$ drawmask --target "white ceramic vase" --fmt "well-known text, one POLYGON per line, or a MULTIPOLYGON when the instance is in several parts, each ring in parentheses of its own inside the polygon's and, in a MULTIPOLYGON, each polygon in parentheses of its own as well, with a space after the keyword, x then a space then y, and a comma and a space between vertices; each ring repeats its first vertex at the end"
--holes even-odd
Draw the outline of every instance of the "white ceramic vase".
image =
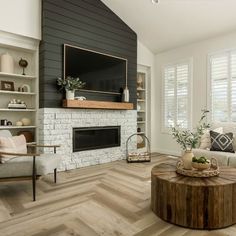
POLYGON ((74 100, 75 92, 74 90, 66 90, 66 99, 69 100, 74 100))
POLYGON ((12 57, 9 53, 5 53, 1 55, 1 62, 0 66, 1 64, 0 70, 1 72, 10 73, 14 73, 14 61, 12 57))
POLYGON ((123 101, 125 102, 129 102, 129 90, 127 86, 126 86, 123 92, 123 101))
POLYGON ((184 169, 191 170, 192 168, 192 159, 194 155, 193 154, 192 150, 186 150, 182 156, 183 166, 184 164, 184 169))

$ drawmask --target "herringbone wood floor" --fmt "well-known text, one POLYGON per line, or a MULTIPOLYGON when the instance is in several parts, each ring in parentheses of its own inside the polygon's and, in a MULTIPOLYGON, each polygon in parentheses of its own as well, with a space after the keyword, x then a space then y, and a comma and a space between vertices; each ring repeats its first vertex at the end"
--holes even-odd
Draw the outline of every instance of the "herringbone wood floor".
POLYGON ((65 236, 69 235, 78 236, 94 236, 98 235, 113 236, 123 235, 150 236, 156 235, 165 236, 224 236, 228 235, 232 236, 236 236, 236 226, 232 226, 228 228, 215 231, 202 231, 192 230, 176 226, 165 222, 158 218, 150 209, 150 171, 153 166, 160 163, 171 161, 171 159, 163 155, 155 155, 150 163, 144 163, 128 164, 124 161, 119 161, 111 163, 59 173, 57 184, 52 183, 52 176, 48 176, 43 178, 37 182, 37 201, 32 203, 31 183, 27 181, 23 182, 5 183, 0 183, 0 236, 14 235, 21 236, 25 235, 44 236, 65 236))

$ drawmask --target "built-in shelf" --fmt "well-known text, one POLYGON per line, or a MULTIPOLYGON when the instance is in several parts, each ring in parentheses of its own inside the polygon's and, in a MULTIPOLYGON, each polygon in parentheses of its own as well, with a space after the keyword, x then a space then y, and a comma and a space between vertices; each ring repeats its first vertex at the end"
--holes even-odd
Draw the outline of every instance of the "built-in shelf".
POLYGON ((137 88, 137 91, 145 91, 145 89, 141 88, 137 88))
POLYGON ((137 132, 137 134, 146 134, 143 132, 137 132))
POLYGON ((145 121, 137 121, 138 124, 145 124, 145 121))
POLYGON ((11 91, 4 90, 0 90, 0 94, 12 94, 16 95, 14 94, 21 95, 36 95, 36 93, 26 92, 11 91))
POLYGON ((20 132, 26 131, 32 134, 33 139, 27 141, 34 142, 37 140, 37 118, 38 96, 38 48, 39 40, 22 36, 20 37, 13 34, 3 33, 0 38, 0 54, 3 54, 7 53, 12 58, 13 64, 12 70, 8 70, 3 67, 0 73, 0 120, 2 120, 4 124, 12 124, 14 125, 0 126, 0 130, 11 130, 12 135, 16 135, 20 132), (20 57, 28 62, 28 66, 24 70, 19 64, 20 57), (26 106, 21 105, 12 107, 8 107, 9 102, 16 100, 19 103, 26 104, 26 106), (30 120, 30 125, 26 126, 16 126, 24 119, 30 120), (22 76, 23 71, 27 74, 22 76), (4 90, 9 88, 13 90, 4 90))
POLYGON ((145 102, 145 100, 143 99, 137 99, 137 102, 145 102))
POLYGON ((12 126, 8 125, 10 126, 0 126, 1 131, 3 129, 29 129, 36 128, 36 126, 12 126))
POLYGON ((138 110, 137 112, 141 113, 145 113, 145 111, 143 110, 138 110))
POLYGON ((4 108, 0 108, 0 111, 15 112, 34 112, 37 110, 35 109, 12 109, 4 108))
POLYGON ((30 79, 34 79, 37 77, 28 75, 14 74, 8 73, 0 72, 0 77, 16 78, 18 78, 30 79))
POLYGON ((97 109, 101 109, 126 110, 132 110, 133 108, 133 103, 115 102, 96 101, 86 100, 81 101, 79 100, 63 100, 63 107, 68 108, 80 108, 97 109))
POLYGON ((28 145, 36 144, 36 142, 27 142, 27 146, 28 145))

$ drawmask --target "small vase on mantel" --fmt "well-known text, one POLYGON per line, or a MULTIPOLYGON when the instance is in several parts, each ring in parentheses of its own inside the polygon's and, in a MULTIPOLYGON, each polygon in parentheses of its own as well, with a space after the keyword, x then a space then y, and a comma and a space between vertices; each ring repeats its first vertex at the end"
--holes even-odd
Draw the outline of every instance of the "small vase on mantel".
POLYGON ((194 155, 193 154, 192 150, 185 150, 184 154, 182 155, 182 159, 184 167, 184 169, 191 170, 192 168, 192 159, 194 155))
POLYGON ((66 90, 66 99, 69 100, 74 100, 75 94, 75 90, 66 90))

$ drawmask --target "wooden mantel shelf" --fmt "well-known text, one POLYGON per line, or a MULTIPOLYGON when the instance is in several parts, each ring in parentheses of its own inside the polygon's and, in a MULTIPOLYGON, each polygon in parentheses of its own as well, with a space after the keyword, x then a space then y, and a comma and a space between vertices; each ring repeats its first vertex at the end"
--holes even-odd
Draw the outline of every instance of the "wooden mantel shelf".
POLYGON ((115 102, 98 101, 84 100, 83 101, 77 100, 63 100, 63 107, 68 108, 77 108, 96 109, 101 109, 126 110, 132 110, 133 108, 133 103, 115 102))

